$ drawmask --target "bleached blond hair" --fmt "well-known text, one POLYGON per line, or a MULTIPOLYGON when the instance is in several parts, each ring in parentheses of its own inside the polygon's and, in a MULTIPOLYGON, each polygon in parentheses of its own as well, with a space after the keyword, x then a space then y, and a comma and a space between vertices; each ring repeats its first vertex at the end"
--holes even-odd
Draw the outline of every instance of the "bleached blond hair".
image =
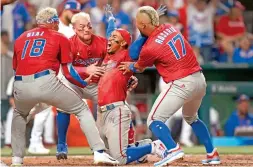
POLYGON ((90 21, 90 15, 84 12, 80 12, 78 13, 73 15, 72 20, 71 18, 71 23, 74 24, 75 24, 77 20, 84 19, 88 20, 89 23, 90 21))
POLYGON ((37 24, 43 24, 48 23, 48 20, 53 17, 55 16, 59 16, 57 14, 57 10, 55 8, 47 7, 39 11, 37 15, 36 16, 36 20, 37 24))
POLYGON ((138 9, 137 14, 140 13, 144 13, 150 18, 151 22, 152 25, 155 26, 159 26, 159 16, 157 12, 153 7, 149 6, 143 6, 139 8, 138 9))

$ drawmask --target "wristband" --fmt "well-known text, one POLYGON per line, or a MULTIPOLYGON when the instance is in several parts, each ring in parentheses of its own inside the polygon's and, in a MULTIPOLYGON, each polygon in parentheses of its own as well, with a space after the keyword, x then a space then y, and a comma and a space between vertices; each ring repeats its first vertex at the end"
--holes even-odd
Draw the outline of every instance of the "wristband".
POLYGON ((130 70, 135 73, 137 73, 137 69, 134 67, 135 63, 131 63, 129 66, 129 70, 130 70))

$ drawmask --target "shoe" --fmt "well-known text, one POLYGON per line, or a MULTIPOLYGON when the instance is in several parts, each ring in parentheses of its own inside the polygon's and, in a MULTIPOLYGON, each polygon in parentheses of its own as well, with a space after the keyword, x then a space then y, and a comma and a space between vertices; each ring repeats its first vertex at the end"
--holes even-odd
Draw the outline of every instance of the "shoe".
POLYGON ((94 151, 94 164, 97 165, 119 165, 119 162, 115 159, 111 157, 111 156, 104 152, 101 153, 97 151, 94 151))
POLYGON ((44 144, 31 144, 28 149, 28 152, 31 154, 36 154, 40 155, 41 154, 49 154, 50 152, 50 150, 45 148, 43 145, 44 144))
POLYGON ((179 145, 178 143, 177 146, 174 148, 170 150, 166 150, 163 155, 165 157, 162 160, 154 164, 155 167, 160 167, 165 166, 169 164, 170 164, 175 161, 183 158, 184 157, 184 153, 180 146, 179 145))
POLYGON ((219 156, 219 155, 216 148, 215 147, 213 151, 214 152, 207 154, 207 159, 203 160, 202 159, 202 164, 205 165, 217 165, 221 163, 219 156))
POLYGON ((17 157, 12 157, 12 162, 11 166, 14 167, 24 166, 23 165, 23 158, 17 157))
POLYGON ((166 150, 167 152, 166 146, 159 140, 155 140, 157 141, 153 141, 152 144, 152 154, 156 155, 160 158, 165 158, 166 154, 167 156, 166 150))
POLYGON ((57 160, 66 159, 67 159, 68 149, 68 148, 67 144, 57 144, 57 149, 56 156, 57 160))
MULTIPOLYGON (((135 146, 138 147, 139 146, 143 146, 149 144, 153 143, 152 142, 152 140, 150 139, 146 139, 142 140, 135 142, 135 146)), ((137 160, 137 163, 147 163, 148 161, 148 156, 146 155, 142 157, 137 160)))

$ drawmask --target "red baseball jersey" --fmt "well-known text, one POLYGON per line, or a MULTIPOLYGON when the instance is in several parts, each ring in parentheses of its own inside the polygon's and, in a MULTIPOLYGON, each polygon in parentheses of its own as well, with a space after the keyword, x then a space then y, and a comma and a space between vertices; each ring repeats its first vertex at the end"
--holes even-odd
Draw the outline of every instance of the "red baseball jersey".
POLYGON ((155 65, 159 74, 163 77, 163 80, 167 83, 171 81, 179 79, 187 76, 202 69, 196 59, 196 57, 190 45, 180 32, 175 29, 174 27, 169 24, 164 24, 156 28, 152 34, 151 34, 141 50, 140 56, 137 62, 140 67, 146 67, 155 65))
POLYGON ((232 36, 240 34, 246 32, 245 23, 244 25, 243 18, 239 18, 233 21, 229 19, 229 16, 222 16, 219 21, 216 27, 217 32, 223 33, 224 34, 228 36, 232 36))
MULTIPOLYGON (((90 45, 88 45, 82 42, 77 35, 75 35, 70 38, 71 50, 71 51, 73 55, 73 65, 76 66, 82 67, 86 67, 97 62, 99 62, 99 65, 101 65, 104 58, 106 54, 107 50, 106 51, 107 43, 107 39, 99 36, 93 35, 92 36, 92 41, 90 45)), ((99 78, 92 78, 93 82, 96 83, 98 82, 99 78)), ((87 75, 83 74, 85 75, 81 75, 82 79, 86 79, 88 77, 88 73, 87 75)))
POLYGON ((49 69, 56 71, 58 74, 60 64, 68 63, 72 63, 72 57, 71 53, 69 40, 63 35, 51 29, 38 27, 28 31, 24 32, 15 42, 14 49, 13 64, 13 68, 16 72, 16 75, 29 75, 49 69))
POLYGON ((122 74, 124 73, 117 68, 121 61, 122 62, 128 62, 132 60, 129 56, 128 50, 123 50, 119 52, 112 55, 107 54, 102 64, 106 66, 106 71, 104 75, 100 78, 100 80, 98 84, 98 105, 101 106, 115 102, 120 101, 125 101, 126 97, 128 80, 132 76, 132 72, 125 75, 122 74))

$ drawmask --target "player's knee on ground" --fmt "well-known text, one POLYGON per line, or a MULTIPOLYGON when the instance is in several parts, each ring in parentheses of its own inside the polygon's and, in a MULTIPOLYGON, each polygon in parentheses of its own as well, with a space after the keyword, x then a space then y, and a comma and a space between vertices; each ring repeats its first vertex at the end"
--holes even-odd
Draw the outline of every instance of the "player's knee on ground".
POLYGON ((186 122, 190 125, 195 121, 198 119, 198 115, 192 116, 186 116, 184 115, 183 117, 186 122))

